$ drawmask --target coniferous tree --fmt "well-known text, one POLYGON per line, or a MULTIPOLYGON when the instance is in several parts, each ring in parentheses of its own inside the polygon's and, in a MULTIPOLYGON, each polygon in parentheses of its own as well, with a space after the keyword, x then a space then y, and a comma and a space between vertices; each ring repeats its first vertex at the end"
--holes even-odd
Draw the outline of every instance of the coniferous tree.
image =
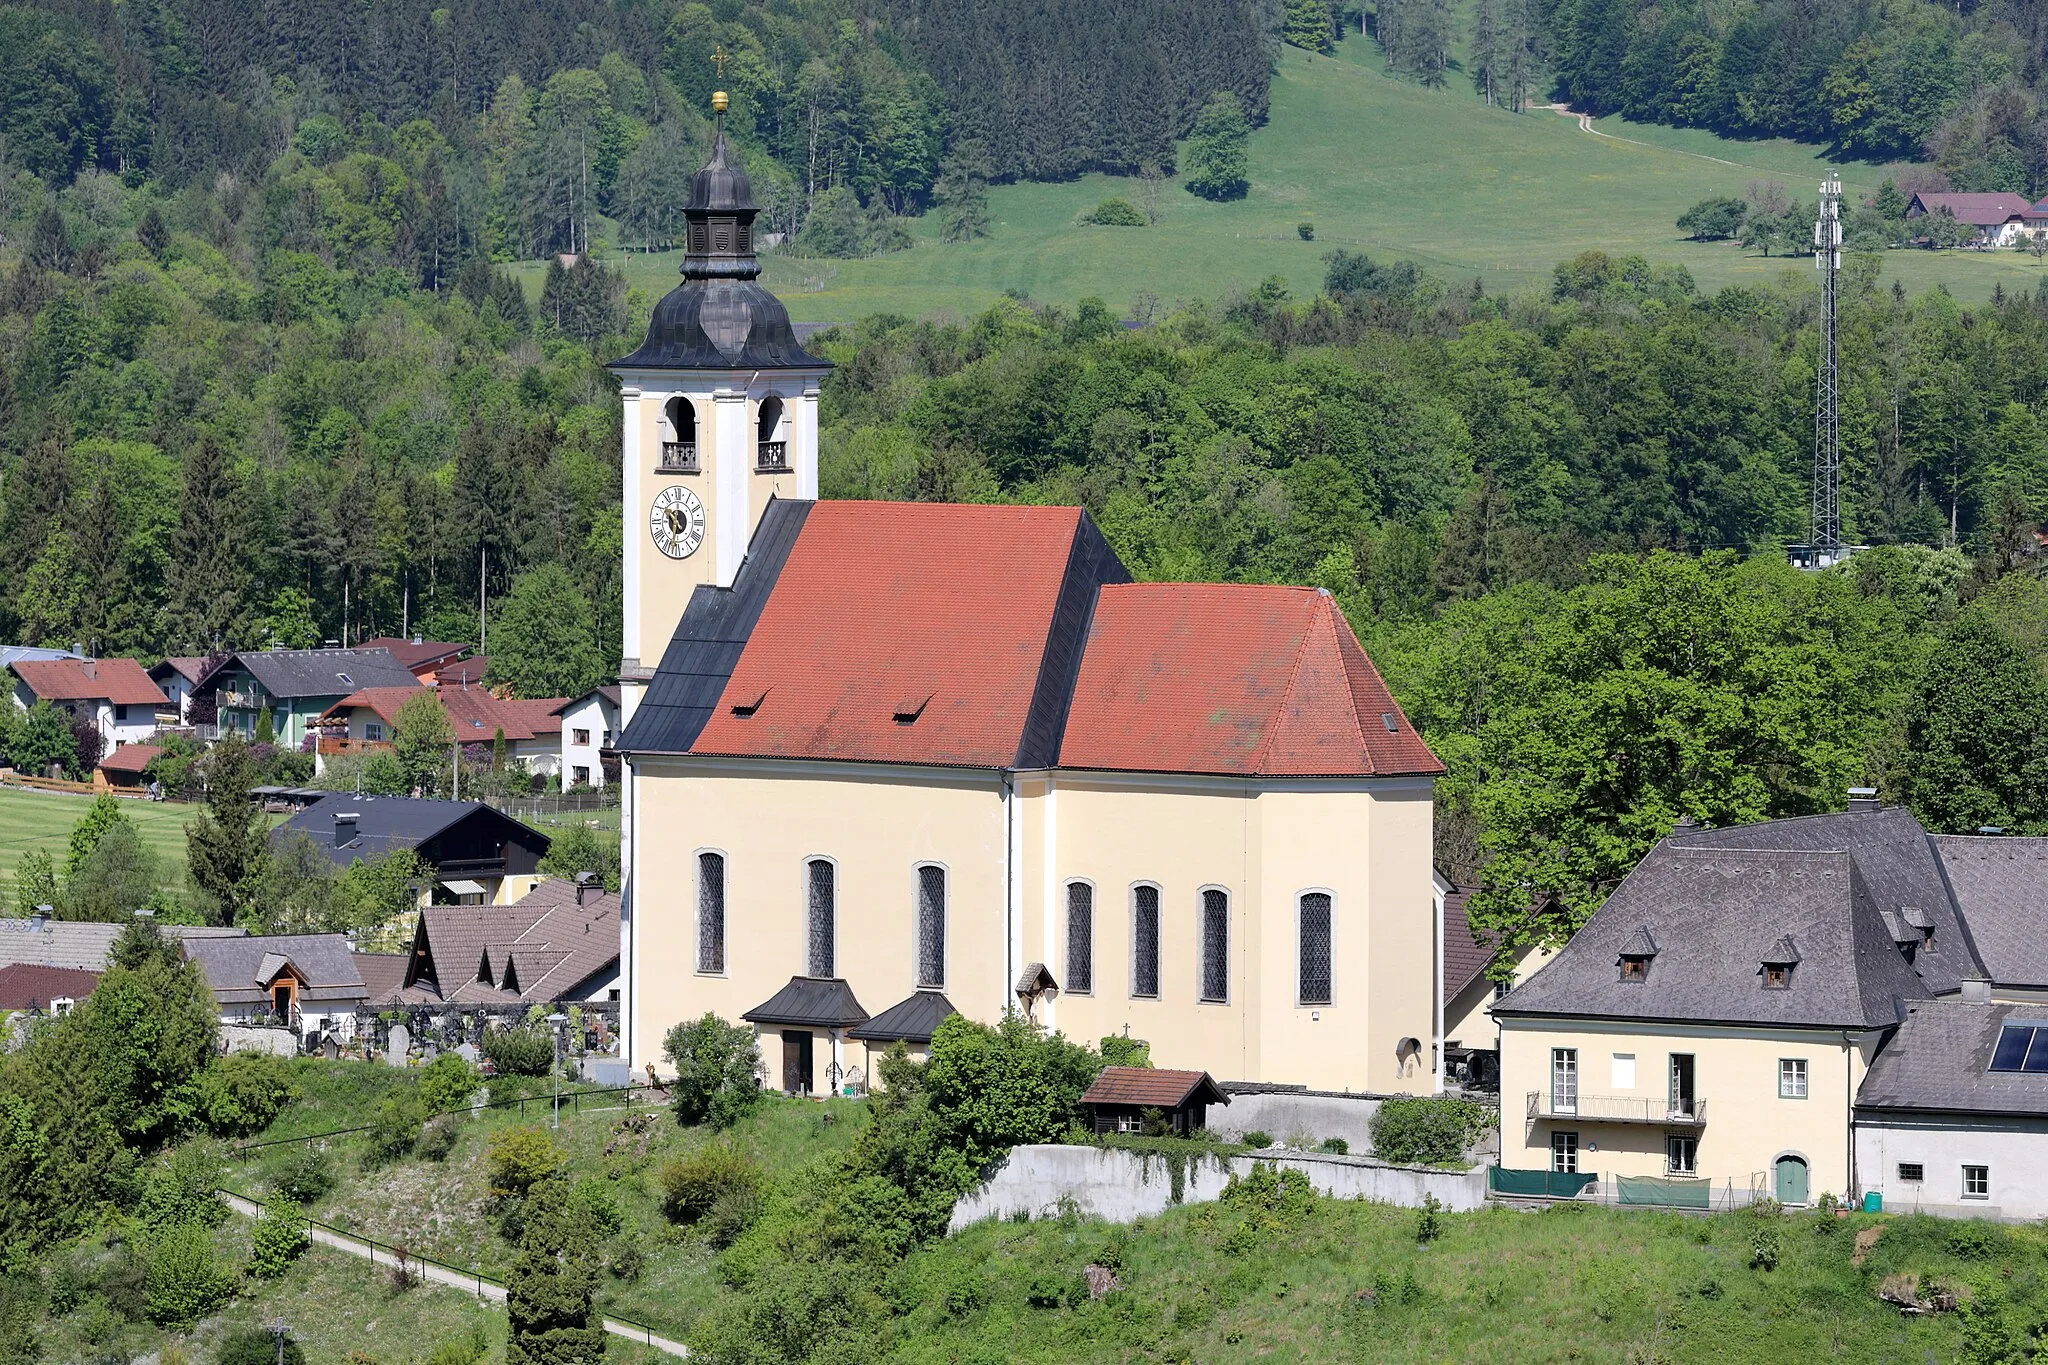
POLYGON ((1286 0, 1283 24, 1283 40, 1288 44, 1316 53, 1329 53, 1334 47, 1332 15, 1326 0, 1286 0))
POLYGON ((152 204, 139 221, 135 230, 137 243, 161 264, 166 258, 171 240, 171 234, 156 206, 152 204))
POLYGON ((241 488, 219 444, 203 434, 187 451, 178 523, 171 539, 164 633, 176 649, 184 653, 203 654, 241 644, 250 609, 250 562, 255 547, 250 544, 241 488))
POLYGON ((955 145, 942 166, 934 191, 935 204, 941 216, 943 236, 949 241, 966 241, 989 234, 988 188, 989 163, 980 141, 969 139, 955 145))
POLYGON ((1475 88, 1490 108, 1496 103, 1496 82, 1500 43, 1499 22, 1495 0, 1479 0, 1475 14, 1471 53, 1472 77, 1475 88))
POLYGON ((256 778, 256 767, 246 744, 231 734, 223 738, 210 753, 207 767, 205 804, 186 827, 188 859, 193 885, 203 899, 210 922, 223 927, 245 922, 254 911, 266 863, 266 836, 250 793, 256 778))
POLYGON ((589 1217, 569 1196, 565 1180, 552 1176, 533 1185, 525 1197, 524 1222, 519 1251, 507 1277, 508 1365, 592 1365, 605 1359, 605 1332, 596 1310, 594 1295, 601 1259, 589 1217))

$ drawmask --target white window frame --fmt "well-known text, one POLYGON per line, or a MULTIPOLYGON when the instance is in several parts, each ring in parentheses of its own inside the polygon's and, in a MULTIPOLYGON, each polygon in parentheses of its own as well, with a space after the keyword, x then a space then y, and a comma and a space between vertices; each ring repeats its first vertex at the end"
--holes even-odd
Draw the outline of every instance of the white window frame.
POLYGON ((1697 1177, 1697 1137, 1689 1135, 1666 1135, 1666 1175, 1689 1177, 1697 1177), (1681 1151, 1685 1153, 1686 1159, 1683 1163, 1678 1159, 1681 1151))
POLYGON ((1230 958, 1234 937, 1231 923, 1235 908, 1232 893, 1224 885, 1211 883, 1197 887, 1195 902, 1198 916, 1195 935, 1197 980, 1196 987, 1198 1004, 1228 1006, 1231 1002, 1232 975, 1230 958), (1208 945, 1207 926, 1207 900, 1211 892, 1221 894, 1224 898, 1222 958, 1223 990, 1220 996, 1210 996, 1207 991, 1208 945))
POLYGON ((1578 1048, 1552 1047, 1551 1052, 1551 1065, 1549 1086, 1550 1110, 1553 1114, 1576 1116, 1580 1087, 1578 1048), (1571 1093, 1568 1108, 1562 1094, 1568 1088, 1571 1093), (1571 1080, 1568 1087, 1560 1083, 1568 1076, 1571 1080))
POLYGON ((1550 1136, 1551 1163, 1550 1168, 1553 1173, 1579 1174, 1579 1162, 1580 1150, 1579 1135, 1576 1130, 1553 1130, 1550 1136))
POLYGON ((915 953, 912 965, 913 985, 916 990, 946 990, 949 976, 951 893, 950 868, 942 860, 922 859, 911 865, 911 904, 913 915, 913 932, 911 936, 915 953), (928 868, 936 869, 941 873, 943 898, 939 918, 940 923, 937 982, 926 981, 922 970, 926 955, 923 907, 923 871, 928 868))
POLYGON ((378 721, 367 721, 364 726, 364 738, 366 742, 382 742, 384 738, 384 726, 378 721))
POLYGON ((1094 995, 1099 963, 1097 947, 1101 898, 1098 887, 1091 878, 1075 877, 1063 881, 1059 909, 1061 919, 1059 930, 1064 953, 1062 962, 1067 980, 1061 986, 1062 994, 1087 997, 1094 995), (1085 886, 1089 892, 1089 934, 1086 946, 1089 970, 1088 974, 1089 984, 1085 990, 1073 986, 1072 887, 1085 886))
POLYGON ((1990 1196, 1990 1167, 1986 1164, 1966 1163, 1961 1166, 1962 1198, 1966 1200, 1988 1200, 1990 1196), (1973 1185, 1981 1185, 1980 1189, 1973 1190, 1973 1185))
POLYGON ((1310 1009, 1326 1008, 1336 1005, 1338 896, 1332 888, 1311 885, 1295 892, 1295 916, 1296 942, 1295 947, 1296 1007, 1310 1009), (1308 1000, 1302 992, 1302 964, 1304 901, 1309 895, 1321 895, 1329 899, 1328 953, 1328 990, 1326 999, 1308 1000))
POLYGON ((1132 1000, 1163 1000, 1164 971, 1162 962, 1165 936, 1163 923, 1165 902, 1163 887, 1154 880, 1138 880, 1129 885, 1127 897, 1127 916, 1129 952, 1128 993, 1132 1000), (1141 888, 1151 890, 1154 899, 1152 959, 1153 963, 1154 989, 1147 994, 1137 991, 1138 942, 1138 894, 1141 888))
POLYGON ((1810 1073, 1807 1058, 1780 1058, 1778 1064, 1778 1096, 1782 1099, 1807 1099, 1810 1092, 1810 1073))
POLYGON ((711 977, 727 977, 730 973, 730 917, 732 881, 732 860, 724 849, 719 847, 704 847, 693 850, 691 864, 694 895, 692 901, 692 921, 695 932, 692 944, 693 974, 711 977), (719 955, 721 966, 715 970, 708 970, 703 965, 704 925, 703 859, 704 855, 715 855, 720 859, 721 879, 721 920, 719 938, 719 955))

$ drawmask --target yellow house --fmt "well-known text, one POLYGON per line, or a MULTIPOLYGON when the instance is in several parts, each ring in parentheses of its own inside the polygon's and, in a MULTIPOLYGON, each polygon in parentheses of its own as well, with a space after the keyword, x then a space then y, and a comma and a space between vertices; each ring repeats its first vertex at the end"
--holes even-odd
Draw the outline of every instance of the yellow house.
POLYGON ((1945 885, 1933 844, 1908 813, 1861 800, 1849 812, 1713 830, 1680 829, 1653 849, 1552 961, 1492 1006, 1502 1039, 1503 1166, 1615 1177, 1696 1178, 1798 1204, 1860 1191, 1851 1123, 1858 1086, 1910 1003, 1952 993, 1981 970, 1945 885))
POLYGON ((757 1024, 771 1083, 806 1094, 844 1085, 865 1063, 865 1045, 927 1031, 937 1003, 984 1021, 1018 1008, 1078 1039, 1125 1032, 1150 1041, 1159 1064, 1354 1092, 1434 1089, 1438 914, 1430 862, 1434 757, 1402 715, 1327 593, 1274 586, 1135 584, 1084 512, 1068 508, 817 502, 817 388, 828 367, 802 349, 781 304, 755 282, 750 191, 720 132, 690 195, 684 282, 657 306, 645 345, 615 366, 625 398, 625 549, 623 1026, 631 1066, 661 1065, 665 1030, 708 1011, 757 1024))

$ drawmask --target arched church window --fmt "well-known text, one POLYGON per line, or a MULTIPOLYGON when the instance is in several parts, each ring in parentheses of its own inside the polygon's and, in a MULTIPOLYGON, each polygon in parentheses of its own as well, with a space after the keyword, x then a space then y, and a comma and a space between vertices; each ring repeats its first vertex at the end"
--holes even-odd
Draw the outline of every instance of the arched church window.
POLYGON ((808 976, 826 979, 835 975, 835 951, 834 924, 836 893, 835 867, 829 860, 820 858, 808 862, 808 976))
POLYGON ((787 433, 785 429, 785 404, 780 396, 770 395, 761 400, 758 410, 757 455, 757 469, 766 472, 784 471, 789 468, 787 433))
POLYGON ((662 441, 660 467, 663 472, 696 472, 699 467, 695 408, 687 397, 677 396, 669 400, 665 409, 665 428, 662 441))
POLYGON ((725 925, 725 859, 720 853, 706 852, 698 856, 698 972, 723 973, 725 969, 726 944, 725 925))
POLYGON ((1077 881, 1067 884, 1067 966, 1065 988, 1069 994, 1092 994, 1093 940, 1093 887, 1086 882, 1077 881))
POLYGON ((1228 998, 1228 894, 1220 889, 1209 889, 1202 892, 1202 915, 1201 936, 1202 954, 1201 997, 1204 1002, 1225 1002, 1228 998))
POLYGON ((1133 997, 1155 999, 1159 997, 1159 961, 1160 939, 1159 912, 1159 887, 1139 884, 1132 889, 1132 958, 1131 993, 1133 997))
POLYGON ((942 867, 927 864, 918 867, 917 986, 922 989, 943 989, 945 985, 946 875, 942 867))
POLYGON ((1306 892, 1299 897, 1299 960, 1298 1003, 1305 1005, 1329 1005, 1332 1001, 1333 982, 1332 959, 1332 896, 1325 892, 1306 892))

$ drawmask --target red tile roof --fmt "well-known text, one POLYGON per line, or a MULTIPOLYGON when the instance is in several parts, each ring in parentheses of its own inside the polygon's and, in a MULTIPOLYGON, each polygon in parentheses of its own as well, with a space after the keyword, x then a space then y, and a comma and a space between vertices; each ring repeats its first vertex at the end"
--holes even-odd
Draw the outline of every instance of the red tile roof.
POLYGON ((167 656, 149 671, 153 679, 160 669, 168 669, 184 677, 188 682, 197 683, 206 671, 207 658, 201 656, 167 656))
POLYGON ((2033 207, 2022 195, 2007 193, 1920 192, 1913 197, 1926 213, 1933 213, 1945 206, 1960 223, 1982 227, 2000 225, 2014 218, 2023 218, 2029 215, 2033 207))
POLYGON ((1122 1106, 1139 1106, 1172 1109, 1194 1100, 1209 1103, 1229 1103, 1207 1072, 1198 1071, 1112 1066, 1103 1069, 1081 1098, 1081 1103, 1122 1106))
POLYGON ((96 987, 99 974, 93 971, 28 964, 14 964, 0 968, 0 1010, 48 1009, 51 1001, 57 998, 81 999, 91 994, 96 987))
POLYGON ((433 685, 438 688, 461 687, 482 688, 488 667, 488 658, 484 656, 473 656, 466 659, 443 665, 434 672, 433 685))
POLYGON ((401 637, 378 637, 359 642, 355 647, 366 649, 382 648, 390 652, 399 663, 418 674, 452 662, 469 646, 453 642, 415 641, 401 637))
POLYGON ((1020 506, 907 504, 830 501, 813 506, 717 705, 690 751, 698 753, 1001 767, 1014 761, 1033 698, 1056 603, 1079 526, 1079 509, 1020 506))
MULTIPOLYGON (((482 688, 444 690, 434 693, 448 716, 455 738, 462 743, 489 743, 502 726, 508 741, 530 740, 561 733, 561 717, 557 714, 565 699, 553 698, 525 701, 500 699, 482 688)), ((328 708, 321 719, 338 718, 357 708, 368 708, 389 724, 395 724, 399 709, 409 698, 426 694, 422 688, 398 686, 361 689, 328 708)))
POLYGON ((1457 889, 1445 896, 1444 925, 1443 998, 1448 1001, 1460 993, 1483 973, 1493 960, 1497 937, 1489 932, 1482 940, 1477 938, 1466 917, 1465 907, 1470 895, 1469 890, 1457 889))
POLYGON ((424 689, 416 686, 386 686, 360 689, 330 706, 321 716, 320 720, 345 718, 347 713, 359 708, 367 708, 388 724, 394 724, 399 709, 409 698, 424 694, 424 689))
POLYGON ((1444 768, 1405 719, 1331 597, 1317 589, 1225 584, 1129 584, 1102 587, 1067 723, 1059 764, 1064 768, 1270 776, 1435 775, 1444 768))
POLYGON ((33 661, 19 661, 11 667, 37 698, 52 701, 92 700, 103 699, 115 704, 168 706, 168 698, 139 663, 127 657, 101 659, 33 661))
POLYGON ((161 746, 146 744, 127 744, 118 746, 104 756, 97 766, 103 771, 127 773, 141 773, 146 767, 161 751, 161 746))

